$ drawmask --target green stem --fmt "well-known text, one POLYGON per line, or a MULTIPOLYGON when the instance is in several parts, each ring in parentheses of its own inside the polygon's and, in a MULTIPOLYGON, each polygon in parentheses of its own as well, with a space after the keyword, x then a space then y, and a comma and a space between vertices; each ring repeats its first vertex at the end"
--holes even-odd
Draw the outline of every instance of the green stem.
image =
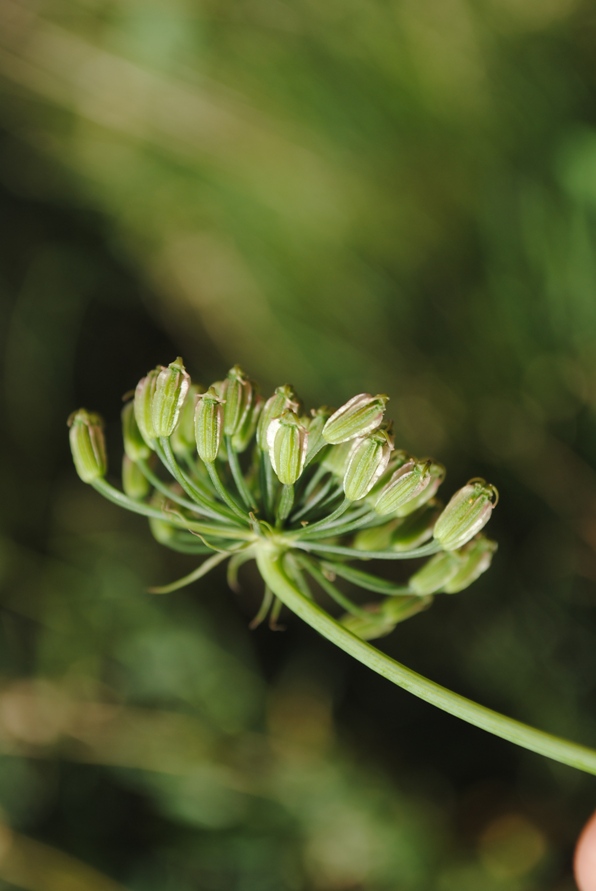
POLYGON ((381 578, 354 568, 346 564, 334 562, 322 562, 322 567, 333 573, 362 588, 376 593, 380 593, 389 596, 401 596, 414 594, 408 586, 398 585, 381 578))
MULTIPOLYGON (((363 528, 370 513, 367 508, 361 509, 356 508, 351 514, 340 519, 336 519, 332 522, 327 522, 327 520, 320 521, 322 525, 313 524, 304 528, 301 536, 304 540, 317 539, 322 539, 344 535, 363 528)), ((340 516, 336 510, 330 517, 340 516)))
POLYGON ((229 494, 222 482, 219 476, 215 463, 207 463, 206 465, 211 481, 216 492, 222 500, 230 509, 238 519, 242 520, 248 524, 248 518, 246 514, 229 494))
POLYGON ((313 533, 320 533, 327 532, 327 538, 331 534, 327 530, 335 525, 340 525, 345 524, 346 520, 344 519, 341 524, 334 522, 341 517, 351 508, 354 503, 344 497, 339 506, 326 517, 303 528, 299 533, 301 537, 305 537, 313 533))
POLYGON ((146 461, 141 459, 136 462, 146 478, 156 490, 167 496, 168 499, 181 506, 197 514, 202 513, 210 518, 220 520, 219 515, 213 512, 208 513, 195 501, 191 501, 180 496, 173 492, 171 488, 152 471, 146 461))
POLYGON ((306 557, 301 557, 298 562, 318 584, 331 598, 348 612, 354 615, 370 619, 370 612, 355 604, 338 589, 324 574, 318 567, 315 562, 306 557))
POLYGON ((249 510, 254 511, 256 507, 254 500, 250 492, 240 466, 237 454, 232 445, 232 438, 226 435, 226 445, 228 461, 236 487, 244 503, 249 510))
POLYGON ((167 468, 182 488, 202 509, 204 513, 213 518, 238 523, 235 515, 215 502, 208 499, 185 473, 179 465, 172 449, 170 441, 167 437, 162 437, 156 445, 157 454, 167 468))
POLYGON ((142 502, 134 501, 103 479, 97 479, 91 483, 94 489, 99 492, 102 496, 123 508, 146 517, 161 520, 177 528, 207 536, 214 536, 218 538, 230 538, 250 541, 253 536, 248 530, 236 529, 220 526, 211 526, 188 519, 173 512, 156 509, 142 502))
POLYGON ((294 485, 283 485, 280 496, 277 509, 277 526, 281 526, 290 514, 294 501, 294 485))
POLYGON ((317 506, 324 502, 332 488, 336 487, 333 480, 330 477, 326 482, 322 484, 320 489, 312 494, 307 494, 310 487, 310 483, 299 501, 303 502, 302 507, 292 514, 291 520, 294 524, 302 519, 307 517, 310 513, 314 511, 317 506))
POLYGON ((377 673, 424 700, 478 727, 544 756, 592 774, 596 774, 596 751, 536 729, 480 705, 433 682, 387 656, 340 625, 315 603, 304 597, 284 572, 281 553, 269 542, 261 542, 257 548, 256 557, 259 570, 265 582, 285 605, 319 633, 377 673))
POLYGON ((411 559, 429 556, 439 552, 441 548, 437 542, 433 541, 418 548, 407 551, 375 551, 361 550, 356 548, 323 544, 316 541, 304 541, 297 539, 291 543, 294 547, 304 550, 347 557, 353 560, 370 559, 393 560, 411 559))
POLYGON ((261 500, 263 504, 266 519, 273 520, 273 505, 274 497, 273 490, 274 484, 272 476, 272 469, 269 457, 265 452, 260 451, 260 472, 261 500))

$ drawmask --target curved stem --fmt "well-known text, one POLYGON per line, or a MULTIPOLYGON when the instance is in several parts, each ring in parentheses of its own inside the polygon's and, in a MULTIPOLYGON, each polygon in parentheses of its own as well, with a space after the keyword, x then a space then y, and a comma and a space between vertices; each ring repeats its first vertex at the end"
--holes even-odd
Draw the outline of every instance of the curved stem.
POLYGON ((199 535, 212 536, 219 538, 232 538, 236 540, 240 539, 248 541, 252 540, 253 536, 248 530, 230 528, 222 526, 212 526, 189 519, 172 511, 166 511, 155 508, 142 502, 134 501, 103 479, 96 479, 91 484, 94 489, 106 498, 121 507, 146 517, 161 520, 179 529, 198 533, 199 535))
POLYGON ((310 560, 308 557, 304 556, 297 559, 299 563, 327 594, 348 612, 354 615, 364 618, 370 619, 370 613, 365 609, 354 603, 337 588, 325 575, 318 567, 315 561, 310 560))
POLYGON ((269 542, 261 542, 256 549, 256 558, 259 570, 265 582, 279 599, 291 610, 322 635, 374 671, 417 696, 451 714, 520 746, 591 774, 596 774, 596 751, 552 735, 495 712, 445 688, 426 678, 387 656, 340 625, 314 602, 304 597, 284 572, 280 552, 269 542))
POLYGON ((237 525, 237 518, 223 506, 214 501, 207 499, 195 484, 184 472, 177 461, 168 438, 163 436, 159 441, 155 443, 157 455, 188 496, 197 503, 205 515, 218 520, 232 521, 237 525))
POLYGON ((303 550, 347 557, 353 560, 373 559, 394 560, 411 559, 433 555, 441 550, 441 546, 435 541, 412 550, 396 551, 375 551, 361 550, 357 548, 323 544, 316 541, 304 541, 298 539, 292 542, 292 546, 303 550))
POLYGON ((222 500, 230 509, 238 519, 242 520, 248 524, 248 519, 246 515, 228 492, 221 480, 214 462, 206 465, 211 481, 216 492, 222 500))
POLYGON ((254 511, 256 507, 253 497, 243 476, 237 454, 232 445, 232 438, 226 435, 226 446, 228 461, 236 487, 245 505, 249 511, 254 511))
POLYGON ((348 564, 322 561, 321 565, 325 569, 364 589, 388 596, 398 596, 413 595, 414 593, 408 585, 397 585, 384 579, 354 568, 348 564))

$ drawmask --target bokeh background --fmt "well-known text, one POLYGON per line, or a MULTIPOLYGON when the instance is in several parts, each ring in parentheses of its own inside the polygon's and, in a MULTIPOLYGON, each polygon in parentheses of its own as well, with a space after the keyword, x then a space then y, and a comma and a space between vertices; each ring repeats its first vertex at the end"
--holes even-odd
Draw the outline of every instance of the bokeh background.
POLYGON ((0 885, 37 891, 571 891, 572 844, 596 801, 595 779, 514 748, 427 706, 352 662, 289 615, 286 632, 247 629, 261 596, 256 577, 246 570, 240 596, 228 591, 222 572, 166 598, 149 595, 146 588, 188 573, 193 563, 154 544, 143 520, 119 511, 77 480, 68 455, 65 418, 82 404, 107 419, 112 473, 118 476, 120 399, 147 369, 181 354, 193 375, 208 385, 238 361, 268 391, 291 381, 309 405, 340 404, 356 392, 387 392, 398 445, 448 464, 447 493, 480 474, 498 486, 502 498, 489 530, 501 545, 492 570, 468 592, 443 599, 382 642, 383 649, 425 675, 508 714, 594 747, 596 736, 596 7, 588 0, 247 0, 0 0, 0 329, 2 341, 0 611, 0 885))

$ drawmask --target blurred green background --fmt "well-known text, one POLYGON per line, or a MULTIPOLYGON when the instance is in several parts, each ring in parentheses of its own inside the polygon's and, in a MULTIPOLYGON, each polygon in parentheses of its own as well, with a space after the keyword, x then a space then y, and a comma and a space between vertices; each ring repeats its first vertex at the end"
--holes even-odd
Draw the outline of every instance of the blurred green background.
POLYGON ((120 399, 147 369, 182 354, 191 373, 207 385, 238 361, 268 391, 289 380, 309 405, 340 404, 356 392, 388 392, 398 445, 447 463, 447 494, 478 474, 498 485, 502 499, 489 531, 501 544, 492 570, 467 593, 443 600, 380 643, 387 652, 426 675, 507 714, 594 747, 596 740, 596 11, 590 0, 119 0, 0 0, 0 119, 2 407, 0 581, 0 885, 41 891, 572 891, 571 852, 580 827, 596 804, 595 780, 516 749, 429 707, 368 672, 287 615, 285 633, 247 629, 261 596, 257 578, 247 569, 240 596, 229 592, 221 573, 165 599, 145 590, 191 571, 189 559, 155 545, 143 520, 117 510, 76 479, 67 448, 65 417, 82 404, 107 419, 113 474, 118 474, 120 399))

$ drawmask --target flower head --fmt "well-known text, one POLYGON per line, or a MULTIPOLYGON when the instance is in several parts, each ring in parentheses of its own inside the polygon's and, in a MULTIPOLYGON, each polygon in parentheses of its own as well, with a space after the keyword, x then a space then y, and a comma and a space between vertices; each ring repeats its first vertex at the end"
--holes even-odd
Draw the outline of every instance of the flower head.
POLYGON ((105 480, 107 466, 101 420, 83 409, 69 418, 72 453, 79 476, 107 497, 148 517, 156 540, 171 548, 206 557, 202 565, 178 584, 188 584, 225 559, 234 558, 232 565, 275 552, 289 577, 305 592, 315 585, 350 610, 342 623, 354 633, 368 639, 390 631, 396 624, 426 608, 437 591, 453 593, 464 589, 488 568, 496 546, 477 533, 487 521, 496 503, 496 490, 482 480, 473 480, 455 494, 444 510, 434 496, 445 475, 444 467, 431 459, 418 459, 397 448, 384 417, 387 395, 357 394, 335 412, 323 407, 307 413, 290 385, 279 386, 266 401, 258 395, 256 386, 237 365, 223 379, 206 388, 191 382, 180 358, 166 366, 158 366, 140 380, 133 400, 121 413, 124 444, 123 493, 105 480), (386 560, 426 557, 432 558, 412 575, 407 585, 399 586, 352 566, 352 562, 375 557, 386 560), (344 580, 387 597, 364 608, 352 603, 339 586, 344 580))

